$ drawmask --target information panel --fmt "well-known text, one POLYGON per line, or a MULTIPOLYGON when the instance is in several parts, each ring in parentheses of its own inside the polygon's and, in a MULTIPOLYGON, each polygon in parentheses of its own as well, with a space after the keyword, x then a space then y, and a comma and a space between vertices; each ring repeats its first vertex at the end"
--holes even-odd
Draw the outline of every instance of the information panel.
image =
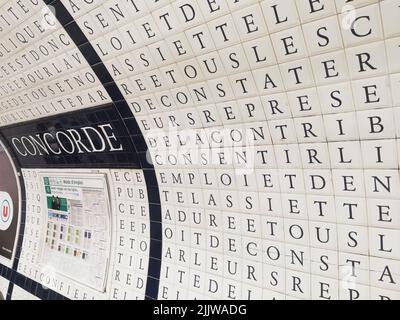
POLYGON ((46 217, 46 222, 44 226, 40 261, 44 268, 54 269, 54 272, 59 273, 94 289, 104 292, 109 261, 111 232, 110 227, 110 207, 106 177, 102 174, 82 175, 70 175, 48 174, 41 174, 43 185, 44 202, 46 217))

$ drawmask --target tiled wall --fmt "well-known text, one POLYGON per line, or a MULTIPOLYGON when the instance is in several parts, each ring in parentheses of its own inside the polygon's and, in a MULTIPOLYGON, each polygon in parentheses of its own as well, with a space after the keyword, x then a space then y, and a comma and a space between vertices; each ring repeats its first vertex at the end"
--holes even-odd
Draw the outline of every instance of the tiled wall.
MULTIPOLYGON (((400 67, 400 43, 400 0, 254 0, 62 1, 24 2, 23 7, 3 2, 0 17, 0 122, 4 141, 13 153, 11 132, 28 121, 37 132, 51 131, 47 117, 72 112, 76 118, 85 111, 111 105, 119 127, 125 127, 137 155, 136 165, 123 167, 115 159, 102 166, 94 159, 93 166, 66 162, 63 173, 104 173, 109 183, 111 207, 111 251, 105 292, 99 292, 55 272, 52 279, 56 285, 43 288, 39 262, 34 254, 43 241, 43 218, 42 195, 38 173, 45 171, 61 172, 54 158, 36 167, 29 160, 13 159, 23 176, 25 206, 21 209, 20 220, 24 222, 13 266, 0 266, 2 276, 39 298, 108 299, 400 299, 399 145, 400 67), (143 216, 120 211, 121 206, 143 206, 143 216), (130 198, 123 190, 131 188, 143 189, 144 198, 130 198), (135 172, 142 176, 142 182, 116 179, 135 172), (35 36, 30 39, 25 26, 31 26, 35 36)), ((11 284, 7 298, 13 298, 11 284)))

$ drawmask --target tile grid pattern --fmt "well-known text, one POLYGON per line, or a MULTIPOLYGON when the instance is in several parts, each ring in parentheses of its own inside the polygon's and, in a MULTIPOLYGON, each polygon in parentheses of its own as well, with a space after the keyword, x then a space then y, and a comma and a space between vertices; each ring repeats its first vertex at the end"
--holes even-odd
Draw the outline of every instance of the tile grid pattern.
POLYGON ((392 279, 398 272, 398 225, 394 213, 398 204, 397 106, 398 70, 396 59, 399 30, 393 16, 399 5, 398 1, 351 1, 356 10, 341 11, 346 2, 270 1, 161 1, 154 3, 137 2, 137 16, 131 14, 129 23, 113 11, 116 1, 110 1, 103 5, 74 8, 75 17, 92 42, 127 98, 151 149, 161 187, 164 224, 164 248, 160 298, 224 297, 303 298, 374 298, 387 295, 397 297, 398 283, 392 279), (247 129, 256 132, 253 142, 257 155, 254 173, 236 175, 236 170, 241 164, 226 146, 239 147, 248 142, 241 140, 247 129), (187 158, 188 148, 181 153, 174 148, 186 139, 194 145, 199 139, 207 158, 201 164, 187 158), (188 10, 183 14, 183 4, 191 4, 197 18, 190 20, 188 10), (196 214, 216 223, 196 223, 191 216, 196 214), (126 41, 128 31, 137 36, 133 41, 126 41), (160 17, 169 17, 170 26, 160 17), (187 179, 180 183, 179 173, 187 179), (222 149, 226 158, 218 157, 222 149), (218 162, 210 164, 213 155, 218 162), (239 271, 229 271, 240 265, 239 271), (125 39, 121 46, 117 39, 125 39), (329 267, 323 264, 327 258, 329 267))
POLYGON ((399 25, 396 21, 400 4, 398 0, 312 1, 256 1, 180 1, 135 1, 136 11, 119 1, 71 6, 62 1, 96 49, 124 95, 114 99, 128 102, 149 145, 156 168, 162 202, 164 246, 159 298, 258 298, 314 299, 399 298, 400 254, 400 221, 395 213, 399 205, 399 157, 398 153, 399 121, 399 25), (195 145, 195 149, 175 150, 185 140, 195 145), (249 168, 242 150, 252 152, 253 167, 249 168), (131 14, 123 18, 116 4, 131 14), (200 162, 194 161, 196 149, 201 149, 200 162))
MULTIPOLYGON (((160 240, 160 222, 159 215, 160 209, 157 183, 152 165, 145 160, 147 147, 141 136, 135 120, 122 96, 110 77, 107 77, 108 73, 95 53, 91 49, 86 39, 81 33, 72 19, 68 19, 68 15, 67 11, 63 10, 61 3, 51 3, 57 6, 60 21, 78 47, 84 58, 90 63, 90 67, 99 78, 104 88, 110 95, 113 102, 113 107, 117 106, 118 116, 110 118, 110 120, 122 120, 128 131, 131 135, 130 138, 134 144, 136 153, 139 157, 140 165, 143 169, 142 173, 146 182, 146 186, 150 194, 146 199, 149 203, 150 216, 146 219, 150 221, 147 230, 150 230, 149 243, 149 254, 151 254, 151 260, 147 256, 149 270, 145 276, 147 277, 142 288, 146 288, 145 292, 138 291, 139 296, 136 298, 157 299, 160 258, 161 241, 160 240)), ((29 292, 43 299, 47 299, 51 298, 55 299, 66 298, 49 289, 15 271, 4 266, 0 266, 5 277, 13 279, 20 285, 25 282, 27 283, 21 287, 25 287, 29 292)), ((117 161, 111 162, 104 167, 124 167, 117 161)), ((18 248, 18 252, 13 269, 17 269, 21 247, 20 242, 18 248)), ((8 297, 11 297, 14 281, 11 281, 8 297)), ((128 296, 135 293, 134 289, 130 291, 128 287, 124 289, 129 291, 128 296)), ((24 228, 22 228, 19 239, 22 241, 24 232, 24 228)), ((22 212, 23 219, 25 219, 25 209, 22 212)), ((87 103, 84 107, 90 107, 91 105, 87 103)), ((27 192, 28 197, 34 195, 27 192)), ((95 110, 92 115, 99 113, 95 110)), ((129 167, 132 167, 133 163, 129 163, 129 167)), ((34 117, 44 116, 41 114, 34 117)), ((53 113, 46 113, 47 116, 53 113)), ((17 120, 13 122, 18 122, 21 120, 17 120)), ((83 288, 81 292, 86 291, 83 288)), ((105 91, 102 95, 106 95, 105 91)))

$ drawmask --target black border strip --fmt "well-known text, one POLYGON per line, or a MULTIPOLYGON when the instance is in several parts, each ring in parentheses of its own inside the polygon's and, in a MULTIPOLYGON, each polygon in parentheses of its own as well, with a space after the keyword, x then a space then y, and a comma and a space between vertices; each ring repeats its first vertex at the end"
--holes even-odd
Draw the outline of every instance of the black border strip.
MULTIPOLYGON (((141 132, 136 120, 130 110, 129 106, 119 88, 114 81, 111 75, 99 56, 85 35, 66 8, 60 0, 42 0, 46 5, 54 7, 56 17, 78 48, 110 96, 126 126, 129 126, 128 131, 141 132)), ((158 300, 159 282, 161 268, 162 246, 162 235, 161 216, 160 195, 154 165, 147 161, 148 146, 142 134, 136 134, 133 142, 135 146, 139 145, 146 146, 146 151, 138 152, 139 159, 141 163, 145 178, 150 207, 150 244, 148 274, 147 279, 145 297, 146 300, 158 300)))

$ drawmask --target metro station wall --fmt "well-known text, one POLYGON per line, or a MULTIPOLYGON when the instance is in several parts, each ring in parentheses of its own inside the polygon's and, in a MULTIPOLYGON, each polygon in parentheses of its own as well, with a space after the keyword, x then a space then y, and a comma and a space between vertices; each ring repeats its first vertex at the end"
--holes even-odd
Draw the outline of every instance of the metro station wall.
POLYGON ((399 0, 249 0, 75 1, 22 1, 18 4, 0 0, 0 107, 1 140, 15 168, 16 183, 21 199, 13 215, 16 224, 15 247, 11 257, 0 257, 0 291, 6 299, 382 299, 400 299, 399 140, 400 45, 399 0))

